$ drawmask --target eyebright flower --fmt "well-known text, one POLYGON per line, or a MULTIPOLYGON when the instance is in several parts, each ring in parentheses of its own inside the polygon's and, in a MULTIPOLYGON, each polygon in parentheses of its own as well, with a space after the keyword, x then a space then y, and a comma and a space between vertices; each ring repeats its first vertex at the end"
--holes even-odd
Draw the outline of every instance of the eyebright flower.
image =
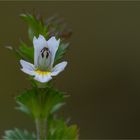
POLYGON ((38 38, 34 37, 33 39, 34 51, 34 65, 30 63, 23 60, 20 60, 20 64, 22 65, 22 69, 21 70, 25 73, 30 75, 34 77, 34 79, 42 83, 48 82, 48 81, 52 79, 52 76, 56 76, 57 75, 62 71, 63 71, 67 64, 67 62, 65 61, 58 64, 54 66, 53 66, 56 53, 58 49, 58 47, 60 43, 60 39, 58 40, 57 41, 55 37, 51 37, 48 41, 44 40, 46 39, 41 35, 40 34, 38 38))

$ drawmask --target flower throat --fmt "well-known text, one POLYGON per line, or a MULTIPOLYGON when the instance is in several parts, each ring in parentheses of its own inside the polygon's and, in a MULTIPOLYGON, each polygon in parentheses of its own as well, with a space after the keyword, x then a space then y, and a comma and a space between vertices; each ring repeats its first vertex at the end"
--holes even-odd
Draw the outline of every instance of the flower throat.
POLYGON ((50 54, 50 52, 48 48, 44 47, 41 51, 41 55, 43 59, 46 53, 46 58, 48 58, 50 54))

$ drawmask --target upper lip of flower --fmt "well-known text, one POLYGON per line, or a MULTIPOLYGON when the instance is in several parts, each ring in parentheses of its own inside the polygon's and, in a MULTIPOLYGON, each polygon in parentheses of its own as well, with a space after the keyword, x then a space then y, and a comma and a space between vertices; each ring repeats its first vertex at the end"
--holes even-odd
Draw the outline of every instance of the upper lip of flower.
POLYGON ((20 60, 20 64, 22 65, 22 69, 21 69, 23 72, 32 76, 34 76, 34 79, 42 83, 47 82, 52 79, 52 76, 56 76, 57 75, 62 71, 63 71, 67 64, 66 60, 58 64, 53 67, 55 56, 56 53, 58 49, 58 47, 60 43, 60 39, 58 40, 56 40, 56 38, 54 36, 52 37, 47 41, 46 42, 45 38, 41 35, 40 34, 38 38, 34 37, 33 39, 34 51, 34 65, 30 63, 23 60, 20 60))

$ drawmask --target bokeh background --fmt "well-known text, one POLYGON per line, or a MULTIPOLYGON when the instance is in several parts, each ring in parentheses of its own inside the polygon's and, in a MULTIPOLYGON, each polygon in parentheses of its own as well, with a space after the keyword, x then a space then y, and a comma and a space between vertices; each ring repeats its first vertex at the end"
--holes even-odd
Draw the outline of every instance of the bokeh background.
POLYGON ((14 98, 17 95, 23 90, 30 87, 30 85, 26 75, 20 71, 19 64, 16 60, 15 56, 8 50, 3 47, 9 45, 18 47, 19 41, 21 39, 28 42, 27 37, 27 25, 19 18, 19 14, 25 11, 31 12, 35 11, 40 13, 45 17, 54 15, 58 13, 61 18, 62 16, 73 30, 73 34, 71 40, 71 46, 66 56, 66 58, 69 62, 67 69, 55 79, 56 87, 63 91, 67 92, 72 96, 67 100, 67 104, 61 111, 61 115, 72 118, 70 122, 77 123, 80 128, 80 139, 123 138, 140 138, 140 2, 93 2, 0 2, 0 135, 3 135, 4 130, 14 128, 12 127, 27 128, 30 130, 34 130, 34 124, 29 117, 14 109, 16 105, 14 98))

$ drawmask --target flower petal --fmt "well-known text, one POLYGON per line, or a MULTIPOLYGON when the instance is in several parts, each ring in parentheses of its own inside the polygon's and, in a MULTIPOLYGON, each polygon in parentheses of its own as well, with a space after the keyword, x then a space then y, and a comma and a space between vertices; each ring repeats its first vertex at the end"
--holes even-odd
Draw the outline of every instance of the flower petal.
POLYGON ((60 39, 56 40, 56 38, 54 36, 50 38, 47 42, 47 44, 52 56, 51 63, 51 67, 52 67, 54 62, 55 56, 56 53, 60 43, 60 39))
POLYGON ((52 78, 50 74, 43 75, 41 74, 35 73, 35 75, 34 79, 42 83, 44 83, 50 81, 52 78))
POLYGON ((35 74, 33 70, 25 69, 27 68, 22 68, 21 70, 25 73, 29 75, 34 76, 35 74))
POLYGON ((25 73, 33 76, 34 74, 34 69, 35 69, 33 64, 30 63, 23 60, 20 60, 20 64, 22 65, 22 69, 21 70, 25 73))
POLYGON ((33 71, 35 69, 34 65, 30 63, 23 60, 20 60, 20 65, 21 63, 22 68, 27 69, 33 71))
POLYGON ((34 51, 34 62, 35 66, 38 66, 38 60, 39 54, 42 49, 47 46, 47 43, 45 39, 42 35, 38 35, 40 36, 38 38, 34 37, 33 39, 34 51))
POLYGON ((52 69, 51 76, 55 76, 59 74, 60 72, 64 70, 67 64, 67 62, 65 61, 63 62, 62 62, 58 64, 52 69))

